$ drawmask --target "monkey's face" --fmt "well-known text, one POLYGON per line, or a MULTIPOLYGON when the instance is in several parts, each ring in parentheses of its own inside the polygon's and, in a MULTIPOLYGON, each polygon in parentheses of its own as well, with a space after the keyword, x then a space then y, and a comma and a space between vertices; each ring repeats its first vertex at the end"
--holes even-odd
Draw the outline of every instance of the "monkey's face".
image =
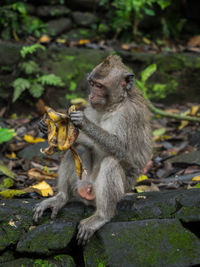
POLYGON ((95 79, 89 78, 88 80, 90 87, 90 89, 89 100, 92 106, 97 109, 101 108, 106 105, 107 101, 107 94, 106 89, 102 81, 97 80, 95 79))
POLYGON ((112 105, 117 104, 123 101, 126 96, 127 91, 128 91, 132 88, 134 75, 129 73, 126 68, 118 57, 114 56, 109 56, 104 62, 95 67, 88 77, 88 81, 90 86, 89 100, 93 108, 100 110, 105 110, 103 109, 112 105))

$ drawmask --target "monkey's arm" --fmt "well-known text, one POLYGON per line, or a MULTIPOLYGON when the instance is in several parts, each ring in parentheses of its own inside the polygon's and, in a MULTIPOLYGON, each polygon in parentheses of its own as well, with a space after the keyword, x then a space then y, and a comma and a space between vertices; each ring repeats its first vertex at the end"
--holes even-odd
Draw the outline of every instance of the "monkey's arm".
POLYGON ((75 125, 81 128, 81 130, 85 133, 103 148, 108 153, 113 155, 120 160, 125 160, 127 157, 127 151, 125 142, 121 142, 123 141, 116 135, 108 132, 95 124, 88 119, 86 117, 82 111, 75 111, 77 112, 72 112, 70 115, 71 119, 74 124, 75 125))

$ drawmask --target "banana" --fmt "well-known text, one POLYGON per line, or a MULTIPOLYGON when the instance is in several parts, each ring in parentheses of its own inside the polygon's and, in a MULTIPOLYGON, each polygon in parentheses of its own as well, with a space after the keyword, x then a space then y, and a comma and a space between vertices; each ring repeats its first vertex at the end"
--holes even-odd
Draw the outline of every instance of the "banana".
POLYGON ((48 125, 48 142, 50 146, 56 146, 57 133, 57 129, 55 123, 53 121, 49 120, 48 125))
POLYGON ((68 110, 68 114, 69 114, 74 111, 76 111, 76 107, 77 109, 78 105, 71 105, 69 109, 68 110))
POLYGON ((57 123, 58 125, 57 143, 58 149, 60 150, 64 150, 63 148, 67 138, 68 134, 68 128, 67 121, 65 120, 63 120, 57 123))
POLYGON ((75 163, 77 173, 80 179, 82 178, 83 169, 82 164, 82 162, 79 155, 77 153, 71 146, 70 149, 73 155, 75 163))
POLYGON ((60 113, 55 111, 51 108, 47 106, 46 105, 45 109, 50 119, 56 123, 57 122, 63 120, 61 119, 66 119, 68 117, 67 114, 60 113))
POLYGON ((76 111, 76 108, 80 105, 76 104, 69 107, 68 114, 66 114, 60 113, 55 111, 51 108, 47 106, 46 105, 45 109, 47 113, 46 117, 45 122, 48 126, 48 139, 49 147, 43 150, 39 150, 43 153, 47 153, 45 154, 52 155, 56 150, 57 149, 63 151, 69 149, 70 149, 73 155, 75 163, 77 174, 81 180, 83 170, 82 163, 80 157, 72 147, 73 144, 77 138, 79 133, 79 130, 73 124, 69 119, 69 114, 74 111, 76 111))
POLYGON ((66 150, 70 148, 73 144, 77 138, 79 133, 78 129, 72 124, 73 123, 69 121, 68 126, 68 133, 67 138, 63 146, 59 148, 61 149, 59 150, 66 150))

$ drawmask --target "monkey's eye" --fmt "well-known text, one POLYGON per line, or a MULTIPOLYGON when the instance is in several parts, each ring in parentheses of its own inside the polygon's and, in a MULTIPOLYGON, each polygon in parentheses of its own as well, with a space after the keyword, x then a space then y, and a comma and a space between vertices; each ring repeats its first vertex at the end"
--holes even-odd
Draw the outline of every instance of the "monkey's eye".
POLYGON ((94 84, 97 86, 95 87, 102 88, 103 86, 103 85, 99 83, 94 84))
POLYGON ((91 80, 89 80, 89 82, 90 86, 94 86, 94 82, 91 80))

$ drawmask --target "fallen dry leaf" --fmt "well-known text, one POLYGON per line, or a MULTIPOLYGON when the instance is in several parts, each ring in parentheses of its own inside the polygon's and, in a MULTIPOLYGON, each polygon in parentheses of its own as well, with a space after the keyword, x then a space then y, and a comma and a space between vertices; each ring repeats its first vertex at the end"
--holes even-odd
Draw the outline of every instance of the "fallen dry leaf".
POLYGON ((137 180, 137 182, 140 182, 149 178, 145 175, 143 174, 139 176, 137 180))
POLYGON ((8 222, 8 226, 9 225, 13 227, 17 228, 17 227, 14 221, 12 219, 8 222))
POLYGON ((43 196, 43 197, 52 196, 53 196, 53 192, 52 188, 49 184, 44 181, 43 181, 39 183, 30 187, 34 191, 39 194, 43 196))
POLYGON ((38 168, 33 168, 29 170, 28 173, 29 179, 37 179, 35 180, 40 181, 48 179, 50 180, 58 178, 57 177, 57 173, 55 173, 47 172, 38 168))
POLYGON ((192 179, 192 181, 200 181, 200 176, 194 176, 192 179))
POLYGON ((35 143, 44 142, 45 140, 45 139, 37 137, 35 139, 33 136, 29 135, 24 135, 24 140, 29 143, 35 143))
POLYGON ((40 43, 49 43, 51 40, 51 38, 47 35, 42 35, 39 40, 40 43))
POLYGON ((180 131, 182 129, 189 124, 189 121, 183 120, 182 119, 181 123, 178 128, 180 131))
POLYGON ((84 40, 79 40, 79 44, 82 45, 88 43, 90 43, 90 40, 86 39, 82 39, 84 40))

